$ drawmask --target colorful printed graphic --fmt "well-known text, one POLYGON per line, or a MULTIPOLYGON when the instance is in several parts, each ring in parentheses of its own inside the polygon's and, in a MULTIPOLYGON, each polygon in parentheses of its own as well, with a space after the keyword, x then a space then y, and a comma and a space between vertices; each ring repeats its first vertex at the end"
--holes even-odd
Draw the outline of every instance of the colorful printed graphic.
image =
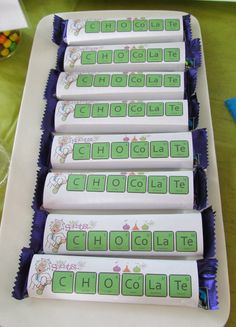
POLYGON ((36 262, 35 267, 36 273, 32 275, 30 285, 29 287, 34 290, 36 290, 36 294, 38 295, 42 295, 46 286, 51 284, 51 277, 49 273, 46 272, 50 269, 50 260, 49 260, 42 258, 36 262))
POLYGON ((61 220, 55 219, 50 225, 50 229, 51 233, 48 234, 46 244, 46 248, 50 250, 54 253, 57 253, 61 245, 66 242, 66 238, 64 233, 62 231, 64 228, 64 224, 63 220, 61 220))

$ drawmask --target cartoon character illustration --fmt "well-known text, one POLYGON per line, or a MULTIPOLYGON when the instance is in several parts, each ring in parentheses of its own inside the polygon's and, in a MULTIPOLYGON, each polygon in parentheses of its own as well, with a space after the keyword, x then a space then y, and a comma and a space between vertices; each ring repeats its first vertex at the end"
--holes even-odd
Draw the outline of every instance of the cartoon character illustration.
POLYGON ((74 34, 76 37, 80 32, 85 26, 85 23, 79 19, 75 19, 77 20, 74 20, 70 27, 70 29, 74 34))
POLYGON ((66 184, 67 180, 66 176, 62 175, 64 174, 58 173, 56 173, 52 175, 49 180, 48 185, 51 189, 52 187, 52 193, 56 194, 59 190, 62 185, 65 184, 66 184))
POLYGON ((32 275, 30 286, 33 290, 36 289, 36 294, 38 295, 42 295, 44 290, 47 285, 51 284, 51 278, 47 270, 49 270, 50 262, 50 260, 42 258, 41 259, 37 261, 35 265, 36 273, 32 275))
POLYGON ((62 231, 64 228, 64 224, 63 220, 54 219, 56 220, 52 222, 50 226, 50 231, 52 232, 48 234, 46 243, 46 247, 51 250, 52 250, 53 253, 57 253, 61 245, 66 242, 66 238, 63 232, 62 231))
POLYGON ((72 83, 76 81, 77 80, 77 76, 79 76, 75 73, 65 73, 64 77, 61 81, 61 82, 66 90, 67 89, 68 89, 72 83))
POLYGON ((65 121, 70 114, 74 112, 75 106, 76 105, 69 103, 71 102, 62 102, 59 107, 57 112, 61 117, 62 121, 65 121))
POLYGON ((69 65, 72 69, 75 65, 76 61, 80 59, 81 57, 81 52, 80 52, 75 48, 69 48, 69 51, 67 53, 66 60, 69 64, 69 65))
POLYGON ((68 136, 63 136, 58 138, 58 145, 55 149, 55 156, 60 158, 59 159, 60 163, 65 163, 65 161, 68 155, 72 153, 73 149, 73 145, 70 142, 70 138, 66 137, 68 136))

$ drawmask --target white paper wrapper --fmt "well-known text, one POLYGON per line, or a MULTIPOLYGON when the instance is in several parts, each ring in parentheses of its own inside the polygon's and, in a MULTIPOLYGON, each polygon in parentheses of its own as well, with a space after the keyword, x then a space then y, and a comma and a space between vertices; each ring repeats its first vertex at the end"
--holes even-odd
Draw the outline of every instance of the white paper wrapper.
POLYGON ((153 172, 95 172, 91 173, 85 172, 78 173, 62 172, 56 172, 48 173, 44 186, 43 201, 43 207, 48 210, 55 209, 69 210, 84 209, 136 209, 194 209, 193 171, 155 171, 153 172))
POLYGON ((193 145, 191 132, 182 133, 140 134, 102 135, 55 135, 53 139, 51 150, 51 164, 53 169, 95 169, 157 169, 161 168, 166 169, 181 169, 193 169, 193 145))
POLYGON ((79 215, 57 214, 49 214, 47 218, 44 233, 43 249, 44 253, 53 254, 101 255, 106 256, 156 256, 190 256, 198 258, 203 257, 203 241, 202 218, 201 213, 196 212, 192 212, 187 214, 173 214, 117 215, 79 215))
POLYGON ((129 259, 112 258, 84 257, 74 256, 34 255, 29 272, 27 288, 29 296, 38 298, 71 300, 92 301, 151 304, 172 305, 194 307, 198 306, 199 291, 197 261, 167 260, 129 259))
POLYGON ((117 72, 93 73, 69 73, 61 72, 58 78, 56 89, 56 97, 60 100, 110 100, 141 100, 178 99, 184 99, 184 72, 163 72, 129 73, 117 72))
POLYGON ((168 101, 164 100, 156 101, 118 101, 114 102, 100 101, 58 101, 55 111, 55 132, 72 133, 103 133, 141 133, 164 132, 179 132, 188 131, 189 127, 188 106, 188 100, 172 100, 168 101))
POLYGON ((117 71, 127 72, 164 71, 185 71, 185 42, 175 42, 173 43, 158 43, 117 45, 85 46, 70 46, 66 48, 64 59, 64 71, 69 72, 77 71, 80 72, 94 72, 117 71))
POLYGON ((184 40, 183 23, 183 16, 179 14, 171 14, 167 15, 155 14, 156 15, 145 17, 135 17, 113 18, 104 20, 100 19, 95 20, 69 19, 67 27, 67 31, 65 39, 66 43, 70 45, 86 45, 109 44, 122 44, 142 42, 148 43, 149 42, 176 42, 184 40))

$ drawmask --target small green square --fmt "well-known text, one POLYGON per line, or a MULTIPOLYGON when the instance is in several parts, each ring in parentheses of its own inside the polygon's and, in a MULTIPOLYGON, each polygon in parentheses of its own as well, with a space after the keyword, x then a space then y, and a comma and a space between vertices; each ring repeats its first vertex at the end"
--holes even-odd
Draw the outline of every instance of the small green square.
POLYGON ((110 143, 108 142, 101 142, 99 143, 93 143, 92 146, 92 159, 95 160, 103 159, 107 159, 109 158, 110 148, 110 143))
POLYGON ((106 176, 104 175, 89 175, 87 181, 87 186, 86 188, 87 192, 104 192, 105 190, 105 186, 106 176))
POLYGON ((84 191, 85 189, 86 175, 74 174, 70 174, 67 181, 67 191, 84 191))
POLYGON ((87 143, 76 143, 78 144, 74 144, 73 149, 73 160, 89 160, 90 158, 90 152, 91 144, 87 143))
POLYGON ((155 231, 153 234, 153 250, 157 252, 173 252, 174 250, 174 233, 171 231, 155 231))
POLYGON ((144 294, 144 276, 143 274, 133 273, 123 273, 122 278, 122 282, 121 291, 122 295, 127 296, 143 296, 144 294))
POLYGON ((111 231, 109 237, 109 247, 110 251, 129 251, 130 249, 130 232, 126 231, 111 231))
POLYGON ((164 61, 167 62, 179 62, 180 60, 180 49, 178 48, 165 48, 164 51, 164 61))
POLYGON ((165 112, 166 116, 182 116, 183 114, 183 103, 181 102, 166 102, 165 107, 165 112))
POLYGON ((145 141, 138 141, 136 142, 131 142, 131 157, 132 159, 139 158, 148 158, 149 156, 149 142, 145 141))
POLYGON ((95 64, 96 62, 96 51, 82 51, 81 60, 81 64, 84 65, 91 64, 95 64))
POLYGON ((165 74, 164 77, 164 87, 180 87, 181 85, 181 81, 180 74, 165 74))
POLYGON ((108 87, 110 82, 110 75, 108 74, 96 74, 94 80, 94 84, 92 84, 96 87, 108 87))
POLYGON ((114 20, 110 20, 106 21, 102 21, 101 24, 101 32, 105 33, 110 32, 115 32, 116 28, 116 21, 114 20))
POLYGON ((169 156, 169 145, 168 141, 151 141, 150 146, 151 158, 168 158, 169 156))
POLYGON ((181 252, 196 252, 197 250, 197 233, 194 231, 180 231, 176 232, 176 251, 181 252))
POLYGON ((169 278, 169 295, 170 297, 179 298, 191 298, 192 296, 192 285, 191 276, 189 275, 170 275, 169 278))
POLYGON ((149 87, 161 87, 162 85, 162 75, 160 74, 147 74, 146 79, 146 86, 149 87))
POLYGON ((101 295, 119 295, 120 293, 120 274, 118 273, 100 273, 99 276, 98 289, 98 293, 101 295))
POLYGON ((112 142, 111 145, 111 155, 112 159, 128 159, 129 155, 129 143, 127 142, 112 142))
POLYGON ((87 21, 85 24, 85 33, 96 33, 100 32, 100 22, 98 21, 87 21))
POLYGON ((127 86, 127 82, 128 76, 125 74, 112 74, 111 85, 113 87, 125 87, 127 86))
POLYGON ((109 105, 108 103, 95 103, 94 105, 93 103, 92 110, 92 117, 95 118, 101 118, 108 117, 109 105))
POLYGON ((110 117, 123 117, 127 116, 127 103, 111 103, 110 108, 110 117))
POLYGON ((128 63, 129 61, 129 50, 114 50, 114 63, 128 63))
POLYGON ((164 103, 162 102, 149 102, 148 104, 147 102, 147 106, 146 115, 149 116, 163 116, 164 114, 164 103))
POLYGON ((77 80, 77 87, 88 87, 92 86, 93 82, 93 75, 91 74, 79 74, 77 80))
POLYGON ((164 23, 163 19, 150 19, 149 22, 149 30, 152 31, 160 31, 164 30, 164 23))
POLYGON ((148 29, 148 20, 142 20, 136 19, 134 20, 133 21, 133 31, 138 32, 143 31, 147 31, 148 29))
POLYGON ((108 232, 106 231, 89 231, 88 234, 88 251, 107 251, 108 249, 108 232))
POLYGON ((133 73, 129 75, 128 84, 129 87, 144 87, 145 83, 145 75, 143 74, 137 74, 133 73))
POLYGON ((138 102, 134 103, 136 102, 132 103, 133 102, 129 103, 128 108, 128 116, 131 117, 144 117, 145 115, 145 103, 141 102, 138 102))
POLYGON ((170 153, 171 157, 176 158, 185 158, 189 157, 189 145, 188 141, 184 140, 177 140, 175 141, 171 141, 170 144, 170 153))
POLYGON ((107 192, 111 192, 124 193, 126 188, 126 176, 116 175, 109 175, 107 181, 107 192))
POLYGON ((163 50, 160 48, 161 49, 155 48, 151 49, 148 49, 147 52, 147 61, 150 62, 162 62, 163 58, 163 50))
POLYGON ((165 176, 148 176, 148 193, 159 194, 166 194, 167 192, 167 177, 165 176))
POLYGON ((169 179, 169 190, 170 194, 188 194, 189 192, 189 180, 188 176, 170 176, 169 179))
POLYGON ((128 193, 145 193, 146 191, 146 186, 147 180, 146 176, 142 175, 131 175, 129 176, 128 177, 128 188, 127 186, 128 193))
POLYGON ((117 31, 120 32, 130 32, 132 28, 132 25, 131 20, 118 20, 117 23, 117 31))
POLYGON ((67 232, 66 243, 66 250, 69 251, 85 251, 86 249, 86 240, 87 232, 83 231, 69 231, 67 232))
POLYGON ((168 31, 179 31, 180 29, 180 20, 178 19, 166 19, 165 22, 165 30, 168 31))
POLYGON ((140 63, 140 62, 142 63, 146 61, 146 50, 144 49, 132 49, 130 53, 130 61, 133 63, 140 63))
POLYGON ((167 297, 167 275, 159 274, 146 274, 145 279, 145 295, 148 297, 167 297))
POLYGON ((52 292, 55 293, 72 293, 73 291, 74 274, 73 272, 59 271, 55 271, 53 272, 52 285, 52 292))
POLYGON ((152 249, 152 232, 148 231, 132 231, 131 236, 131 247, 132 251, 141 251, 150 252, 152 249))
POLYGON ((89 104, 76 104, 74 112, 74 117, 77 118, 88 118, 90 117, 91 105, 89 104))
POLYGON ((75 293, 80 294, 96 294, 96 286, 97 274, 94 272, 78 272, 76 273, 75 282, 75 293))
POLYGON ((100 64, 110 64, 112 63, 112 59, 113 51, 111 50, 99 50, 97 54, 97 63, 100 64))

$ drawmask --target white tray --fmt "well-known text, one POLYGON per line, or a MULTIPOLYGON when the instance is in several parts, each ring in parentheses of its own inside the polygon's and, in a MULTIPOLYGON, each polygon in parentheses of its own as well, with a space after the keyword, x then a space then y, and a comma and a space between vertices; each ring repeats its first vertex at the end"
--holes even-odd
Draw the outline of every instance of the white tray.
MULTIPOLYGON (((27 298, 19 302, 11 297, 15 276, 18 269, 19 255, 21 248, 28 245, 32 218, 31 204, 35 183, 40 135, 40 125, 45 104, 43 97, 44 90, 50 68, 54 67, 57 48, 51 41, 53 14, 45 17, 39 22, 34 39, 19 117, 15 140, 12 155, 1 228, 0 243, 0 327, 33 327, 51 326, 64 327, 70 325, 74 326, 121 327, 131 326, 140 327, 145 325, 166 327, 171 326, 189 326, 193 327, 206 326, 224 326, 228 318, 230 306, 229 286, 224 231, 214 141, 204 58, 199 72, 197 89, 199 100, 201 104, 200 127, 207 127, 209 136, 209 159, 210 165, 208 171, 209 202, 217 212, 216 221, 217 245, 217 256, 219 260, 218 281, 219 301, 220 309, 216 311, 206 311, 202 309, 195 309, 150 305, 123 304, 41 300, 27 298)), ((59 15, 65 18, 81 17, 96 18, 143 16, 156 13, 153 11, 92 11, 90 12, 64 13, 59 15)), ((192 27, 194 37, 201 37, 200 27, 196 18, 192 17, 192 27)), ((163 14, 170 13, 163 10, 163 14)))

